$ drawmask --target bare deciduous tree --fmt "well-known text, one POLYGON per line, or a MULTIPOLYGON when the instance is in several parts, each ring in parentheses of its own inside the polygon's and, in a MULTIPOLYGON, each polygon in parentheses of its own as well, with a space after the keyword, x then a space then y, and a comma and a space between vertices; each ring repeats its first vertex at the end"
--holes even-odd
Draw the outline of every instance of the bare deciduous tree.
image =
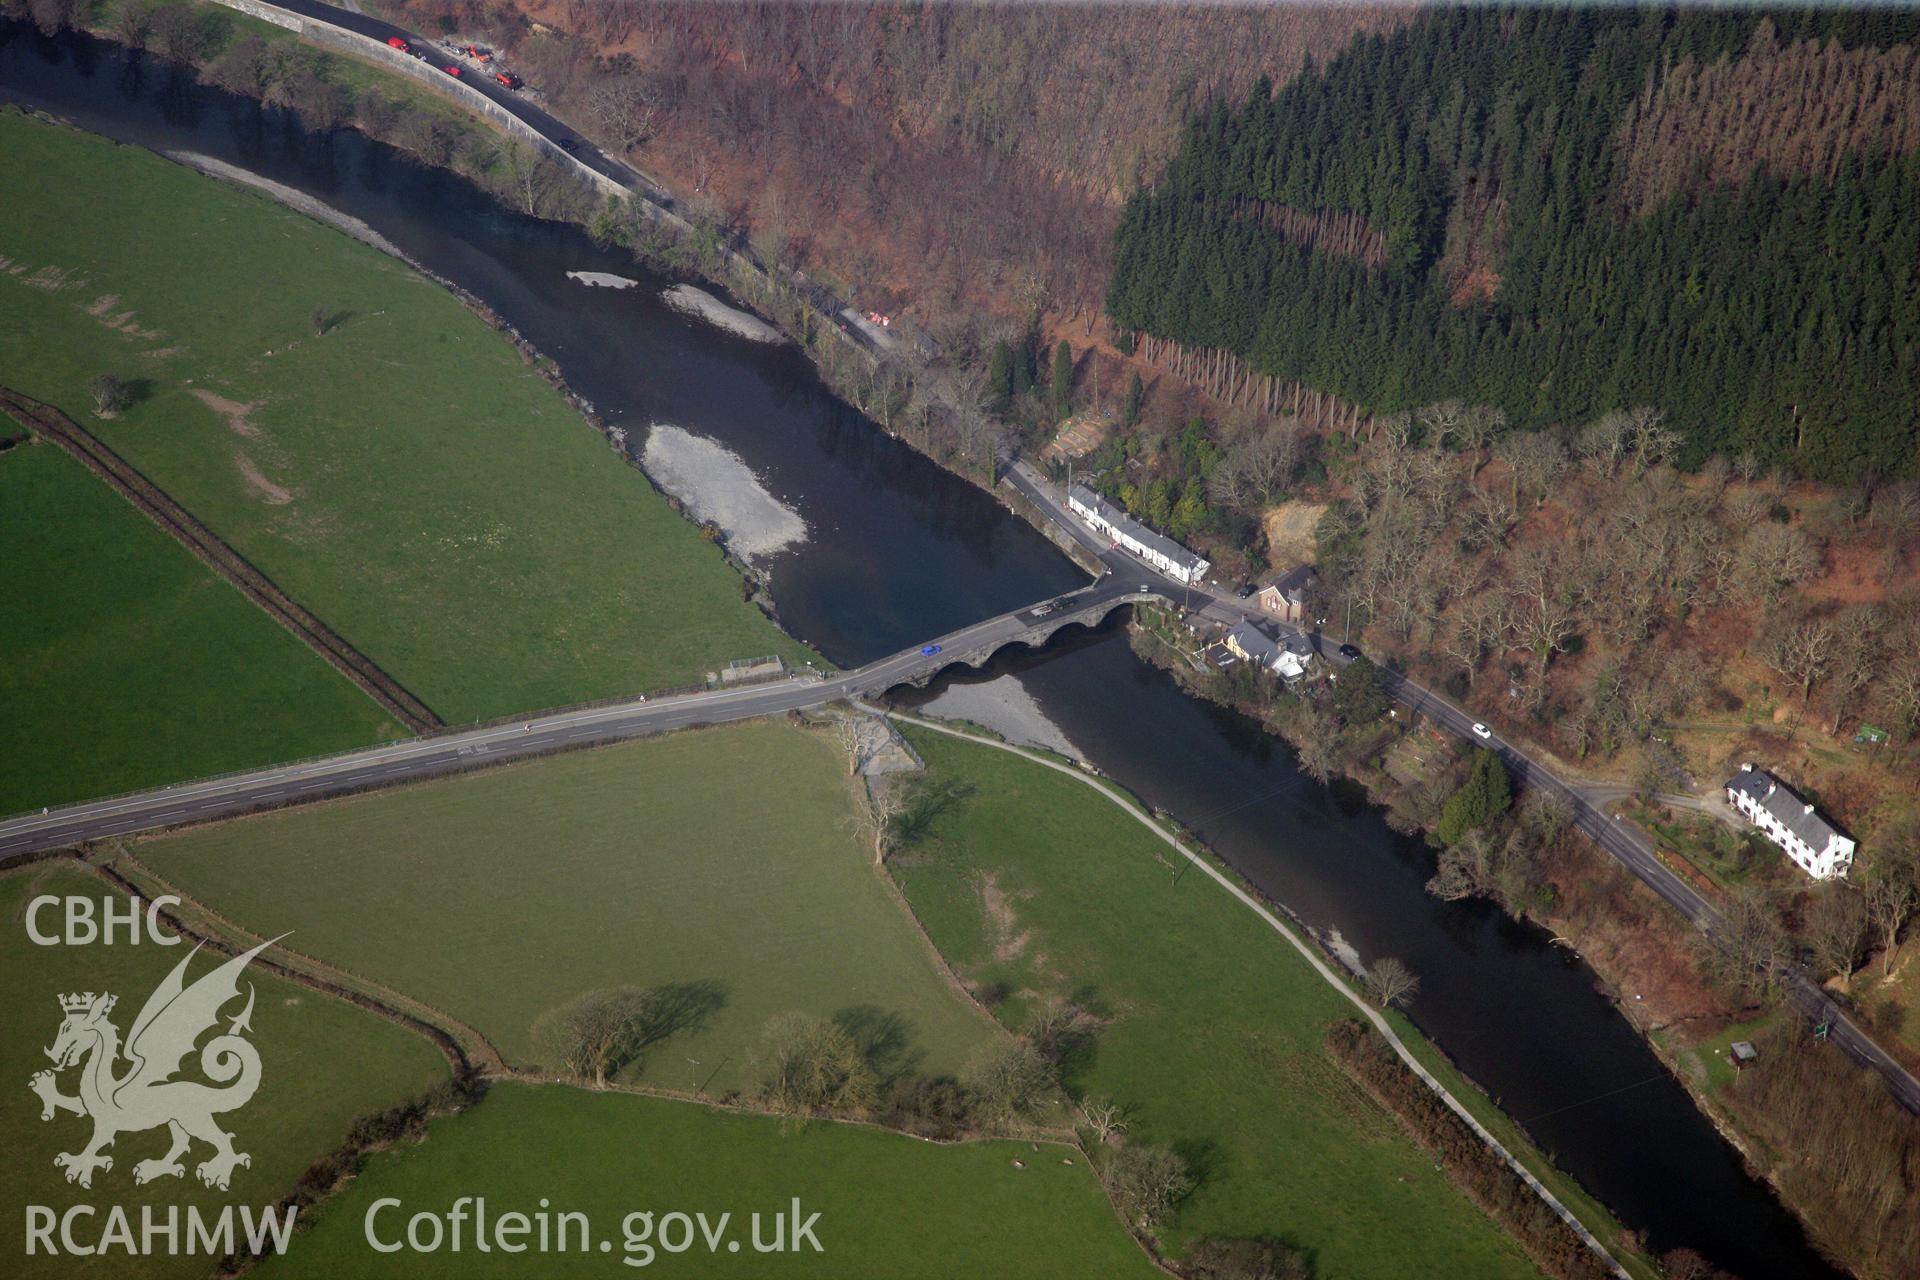
POLYGON ((1318 782, 1326 783, 1338 768, 1339 729, 1332 716, 1317 702, 1310 702, 1305 707, 1297 728, 1299 761, 1302 768, 1318 782))
POLYGON ((1631 436, 1631 422, 1626 414, 1617 411, 1605 414, 1582 429, 1577 438, 1577 446, 1582 456, 1591 462, 1606 476, 1611 477, 1616 473, 1623 458, 1628 449, 1631 436))
POLYGON ((1837 634, 1832 649, 1831 668, 1827 678, 1829 708, 1832 714, 1829 732, 1837 735, 1861 695, 1879 675, 1882 640, 1886 630, 1885 612, 1874 605, 1849 610, 1836 623, 1837 634))
POLYGON ((837 1023, 800 1014, 789 1014, 774 1018, 768 1027, 761 1097, 775 1111, 789 1115, 858 1113, 873 1103, 878 1087, 872 1067, 853 1035, 837 1023))
POLYGON ((136 51, 144 49, 153 25, 150 11, 143 4, 125 3, 115 13, 114 26, 115 39, 136 51))
POLYGON ((1236 474, 1245 494, 1239 506, 1256 503, 1263 506, 1275 500, 1289 485, 1300 464, 1302 439, 1296 421, 1287 418, 1272 429, 1254 436, 1235 448, 1216 470, 1230 470, 1236 474))
POLYGON ((96 415, 103 418, 111 418, 131 403, 131 394, 125 383, 115 376, 103 373, 88 378, 87 391, 94 404, 96 415))
POLYGON ((1368 989, 1376 1001, 1383 1006, 1402 1006, 1417 995, 1420 985, 1418 977, 1397 957, 1387 956, 1381 958, 1369 966, 1367 976, 1368 989))
POLYGON ((1656 408, 1641 406, 1627 411, 1625 429, 1628 446, 1634 461, 1634 475, 1641 475, 1651 468, 1662 465, 1670 461, 1683 442, 1683 435, 1665 423, 1664 413, 1656 408))
POLYGON ((1561 651, 1576 631, 1576 619, 1569 592, 1569 577, 1560 557, 1550 546, 1530 547, 1514 558, 1512 577, 1513 608, 1507 620, 1516 638, 1535 653, 1543 676, 1554 653, 1561 651))
POLYGON ((1805 931, 1807 941, 1816 963, 1825 971, 1839 978, 1844 986, 1850 980, 1867 938, 1868 920, 1861 894, 1844 883, 1834 882, 1821 887, 1808 916, 1805 931))
POLYGON ((1722 914, 1722 926, 1709 938, 1703 939, 1698 955, 1704 969, 1726 985, 1756 999, 1772 992, 1793 964, 1793 949, 1775 910, 1762 890, 1746 885, 1726 902, 1722 914))
POLYGON ((1513 501, 1517 506, 1522 489, 1534 495, 1537 505, 1544 503, 1546 495, 1567 464, 1567 450, 1558 438, 1543 432, 1523 432, 1502 437, 1496 445, 1495 454, 1510 467, 1513 478, 1513 501))
POLYGON ((1184 1159, 1168 1146, 1128 1144, 1102 1165, 1101 1173, 1117 1205, 1131 1224, 1141 1231, 1151 1231, 1193 1188, 1193 1178, 1184 1159))
POLYGON ((724 990, 714 983, 701 982, 646 988, 629 987, 589 992, 544 1018, 535 1033, 569 1073, 602 1089, 611 1077, 641 1057, 652 1046, 674 1034, 700 1028, 726 1003, 724 990))
POLYGON ((1401 411, 1380 416, 1374 420, 1376 431, 1389 450, 1396 452, 1404 451, 1411 445, 1418 428, 1412 414, 1401 411))
POLYGON ((1415 422, 1424 434, 1424 444, 1436 450, 1443 449, 1454 440, 1468 412, 1460 400, 1446 400, 1426 406, 1416 411, 1413 416, 1415 422))
POLYGON ((1820 566, 1819 552, 1809 537, 1799 530, 1785 525, 1768 522, 1759 525, 1750 532, 1742 546, 1741 559, 1743 583, 1751 595, 1770 608, 1785 590, 1812 575, 1820 566))
POLYGON ((1920 906, 1920 835, 1910 822, 1881 834, 1872 860, 1864 878, 1864 908, 1869 921, 1880 936, 1883 974, 1889 970, 1901 931, 1920 906))
POLYGON ((1104 1144, 1125 1134, 1130 1125, 1126 1107, 1109 1099, 1099 1098, 1090 1098, 1081 1104, 1081 1111, 1087 1125, 1098 1142, 1104 1144))
POLYGON ((1910 657, 1893 666, 1883 673, 1877 701, 1884 714, 1894 723, 1902 737, 1910 739, 1920 732, 1920 658, 1910 657))
POLYGON ((1784 621, 1774 627, 1756 650, 1756 655, 1770 668, 1795 683, 1803 700, 1808 697, 1816 683, 1832 664, 1834 652, 1835 626, 1830 620, 1822 618, 1801 618, 1793 621, 1784 621))
POLYGON ((1056 1083, 1053 1066, 1027 1040, 1021 1039, 1009 1045, 990 1047, 971 1064, 964 1077, 964 1081, 982 1118, 997 1126, 1004 1126, 1042 1106, 1054 1094, 1056 1083))
POLYGON ((607 76, 596 80, 586 92, 586 105, 592 116, 619 151, 624 152, 642 144, 653 136, 664 114, 664 96, 650 79, 634 74, 607 76))

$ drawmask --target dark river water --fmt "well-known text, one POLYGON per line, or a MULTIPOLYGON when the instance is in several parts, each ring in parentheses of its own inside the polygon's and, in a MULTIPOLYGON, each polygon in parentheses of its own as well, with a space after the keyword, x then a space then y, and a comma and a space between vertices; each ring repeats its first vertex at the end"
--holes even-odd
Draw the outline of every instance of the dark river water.
MULTIPOLYGON (((572 229, 515 216, 465 184, 347 132, 318 138, 277 113, 203 88, 171 71, 83 40, 45 41, 21 25, 0 23, 0 99, 41 108, 126 143, 207 153, 311 194, 364 221, 431 269, 481 296, 560 364, 574 387, 639 441, 652 423, 668 423, 726 444, 810 527, 808 540, 767 562, 783 622, 838 664, 854 665, 1082 582, 1085 577, 1043 539, 975 488, 939 470, 829 394, 797 351, 740 340, 668 309, 657 299, 666 282, 572 229), (565 276, 576 269, 616 273, 642 282, 627 290, 585 288, 565 276)), ((1364 957, 1400 955, 1423 980, 1413 1019, 1532 1133, 1541 1146, 1658 1250, 1688 1246, 1747 1279, 1833 1275, 1791 1218, 1698 1113, 1620 1014, 1595 992, 1593 973, 1534 928, 1515 924, 1484 904, 1440 903, 1422 890, 1432 865, 1421 844, 1394 835, 1375 811, 1297 772, 1287 748, 1241 717, 1184 697, 1168 677, 1135 659, 1116 625, 1095 633, 1070 631, 1043 652, 1004 655, 990 672, 948 680, 1014 675, 1066 735, 1117 780, 1184 820, 1264 891, 1320 930, 1336 930, 1364 957)), ((0 186, 23 179, 0 162, 0 186)))

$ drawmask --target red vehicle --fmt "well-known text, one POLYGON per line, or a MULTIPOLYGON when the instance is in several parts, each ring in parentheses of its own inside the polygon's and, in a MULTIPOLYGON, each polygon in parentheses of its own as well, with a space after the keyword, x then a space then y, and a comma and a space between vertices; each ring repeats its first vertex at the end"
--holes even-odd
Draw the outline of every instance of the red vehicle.
POLYGON ((491 50, 485 47, 476 45, 468 45, 465 50, 471 57, 483 63, 491 60, 492 56, 491 50))
POLYGON ((459 66, 452 64, 448 64, 442 68, 445 73, 457 78, 461 76, 462 71, 459 66))
POLYGON ((521 87, 522 81, 518 76, 506 71, 500 71, 495 73, 494 77, 498 83, 511 90, 516 90, 521 87))
POLYGON ((395 36, 387 39, 386 43, 390 46, 403 52, 411 53, 412 51, 410 44, 407 40, 401 37, 395 36))

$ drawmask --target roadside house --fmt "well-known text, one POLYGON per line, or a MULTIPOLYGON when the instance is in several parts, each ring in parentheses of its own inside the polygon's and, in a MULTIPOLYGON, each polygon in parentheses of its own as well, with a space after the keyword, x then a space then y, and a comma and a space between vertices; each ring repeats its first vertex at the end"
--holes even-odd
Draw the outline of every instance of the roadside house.
POLYGON ((1311 643, 1304 635, 1294 634, 1277 641, 1251 621, 1243 620, 1229 629, 1224 638, 1225 647, 1238 658, 1253 664, 1261 671, 1278 675, 1288 682, 1295 681, 1306 673, 1314 657, 1311 643))
POLYGON ((1076 483, 1068 493, 1068 506, 1097 531, 1169 576, 1189 585, 1204 578, 1210 562, 1190 551, 1175 541, 1147 527, 1084 485, 1076 483))
POLYGON ((1295 632, 1287 635, 1281 639, 1281 654, 1276 668, 1283 679, 1290 683, 1306 675, 1316 659, 1316 654, 1311 641, 1306 634, 1295 632))
POLYGON ((1319 583, 1318 575, 1312 566, 1303 564, 1271 576, 1259 588, 1256 598, 1259 607, 1264 613, 1292 623, 1299 623, 1306 620, 1308 593, 1319 583))
POLYGON ((1228 649, 1240 659, 1251 663, 1264 672, 1275 672, 1281 651, 1277 643, 1263 633, 1249 621, 1242 620, 1229 629, 1225 637, 1225 643, 1228 649))
POLYGON ((1814 806, 1768 772, 1746 762, 1725 787, 1729 802, 1816 880, 1846 877, 1856 845, 1819 814, 1814 806))

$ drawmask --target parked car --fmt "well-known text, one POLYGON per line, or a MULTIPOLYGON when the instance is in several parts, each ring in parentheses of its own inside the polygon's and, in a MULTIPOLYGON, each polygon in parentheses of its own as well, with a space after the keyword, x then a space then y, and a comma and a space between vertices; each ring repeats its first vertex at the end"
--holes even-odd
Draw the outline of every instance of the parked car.
POLYGON ((1477 736, 1486 740, 1491 740, 1493 735, 1488 727, 1482 723, 1477 722, 1472 725, 1472 732, 1477 736))
POLYGON ((1236 590, 1235 594, 1237 598, 1244 599, 1251 597, 1254 593, 1254 587, 1252 583, 1243 583, 1236 590))
POLYGON ((1339 646, 1339 653, 1345 658, 1351 660, 1360 658, 1362 654, 1358 647, 1350 643, 1344 643, 1339 646))
POLYGON ((561 149, 569 154, 576 153, 580 145, 578 140, 570 138, 562 138, 558 143, 561 149))
POLYGON ((521 87, 522 81, 518 76, 506 71, 497 71, 493 78, 504 87, 511 90, 516 90, 521 87))
POLYGON ((386 42, 390 46, 405 53, 412 53, 412 47, 410 42, 401 37, 396 36, 394 37, 389 37, 386 42))
POLYGON ((459 66, 452 64, 447 64, 442 68, 445 73, 453 77, 457 78, 462 75, 462 71, 459 66))
POLYGON ((1142 583, 1138 588, 1138 593, 1143 594, 1147 594, 1151 593, 1151 588, 1149 584, 1142 583))
POLYGON ((933 656, 939 654, 943 648, 938 644, 930 644, 923 647, 921 651, 924 656, 933 656))
POLYGON ((484 63, 491 60, 493 51, 483 46, 469 45, 465 47, 464 52, 476 60, 484 63))

